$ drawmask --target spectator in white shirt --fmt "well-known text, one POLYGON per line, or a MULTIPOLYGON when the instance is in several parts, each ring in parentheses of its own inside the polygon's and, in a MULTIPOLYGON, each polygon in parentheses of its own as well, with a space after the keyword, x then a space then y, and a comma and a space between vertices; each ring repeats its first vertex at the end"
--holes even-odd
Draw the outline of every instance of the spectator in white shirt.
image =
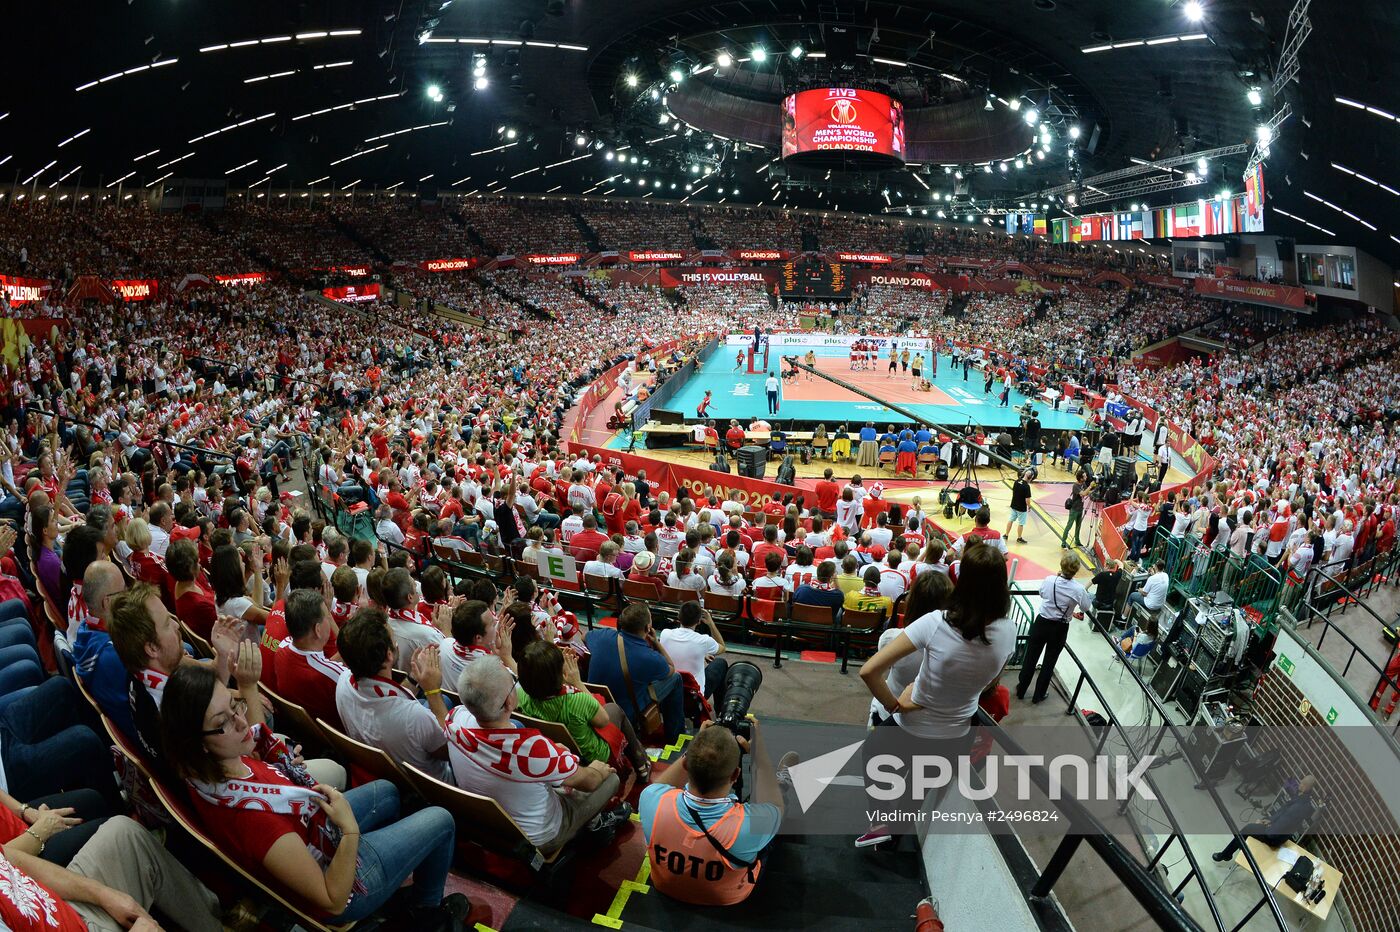
POLYGON ((886 561, 887 565, 881 568, 880 582, 878 587, 880 594, 894 600, 904 593, 908 587, 908 581, 903 571, 899 568, 902 561, 902 555, 896 550, 892 550, 887 554, 886 561))
POLYGON ((667 579, 667 586, 678 589, 689 589, 701 592, 706 591, 706 579, 693 571, 694 561, 694 552, 688 548, 684 548, 677 553, 673 563, 673 567, 667 579))
POLYGON ((379 541, 397 546, 403 546, 406 539, 401 529, 392 518, 392 511, 387 504, 381 506, 377 513, 378 519, 375 529, 376 536, 379 541))
POLYGON ((723 595, 738 596, 742 595, 746 587, 745 579, 736 572, 736 560, 734 552, 724 552, 719 556, 714 573, 708 577, 707 583, 708 591, 723 595))
POLYGON ((695 680, 702 694, 714 701, 723 685, 729 663, 721 656, 726 650, 725 643, 709 612, 698 602, 689 602, 682 605, 679 614, 679 627, 665 630, 660 634, 660 644, 678 672, 691 675, 695 680), (703 620, 709 634, 697 629, 703 620))
POLYGON ((164 558, 170 541, 170 533, 174 523, 173 512, 170 505, 165 502, 161 501, 151 507, 148 517, 150 527, 151 541, 149 552, 156 557, 164 558))
POLYGON ((1131 605, 1141 605, 1154 615, 1162 608, 1165 603, 1170 584, 1170 580, 1165 568, 1165 562, 1159 559, 1153 566, 1153 573, 1146 579, 1141 587, 1129 595, 1125 607, 1125 612, 1130 612, 1131 605))
POLYGON ((585 563, 583 570, 585 576, 589 575, 602 577, 623 578, 624 574, 615 564, 620 547, 613 541, 609 540, 601 544, 596 558, 585 563))
POLYGON ((408 668, 428 701, 425 707, 412 692, 392 680, 395 653, 393 639, 384 613, 376 608, 358 611, 339 632, 338 641, 341 658, 348 668, 336 687, 336 707, 350 737, 385 751, 396 761, 404 761, 439 779, 451 782, 451 770, 443 753, 447 742, 443 727, 448 712, 442 696, 440 658, 436 646, 415 652, 408 668))

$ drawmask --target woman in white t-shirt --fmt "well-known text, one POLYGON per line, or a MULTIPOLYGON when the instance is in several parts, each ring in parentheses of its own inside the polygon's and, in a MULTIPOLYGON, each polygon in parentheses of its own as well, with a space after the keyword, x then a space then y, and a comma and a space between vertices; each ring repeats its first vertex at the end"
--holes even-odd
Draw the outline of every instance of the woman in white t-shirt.
POLYGON ((736 561, 732 552, 726 551, 720 554, 716 564, 716 571, 708 577, 707 586, 710 592, 736 597, 742 595, 746 588, 746 583, 744 577, 736 572, 736 561))
MULTIPOLYGON (((972 742, 971 725, 981 693, 998 678, 1015 647, 1016 625, 1009 619, 1010 597, 1005 558, 995 548, 979 543, 968 546, 960 562, 958 579, 945 610, 929 612, 913 621, 863 665, 859 674, 881 707, 906 735, 878 728, 865 745, 867 755, 885 753, 908 754, 908 736, 927 739, 921 752, 955 760, 967 754, 972 742), (918 654, 921 658, 917 676, 896 696, 885 678, 902 658, 918 654)), ((885 825, 875 825, 855 842, 860 847, 878 844, 891 836, 885 825)), ((923 801, 910 799, 893 804, 914 809, 922 808, 923 801)), ((933 805, 941 803, 943 789, 933 805)))
MULTIPOLYGON (((932 612, 942 610, 947 604, 953 590, 953 583, 945 573, 930 572, 917 577, 906 598, 905 617, 918 619, 932 612)), ((923 659, 922 651, 914 651, 895 661, 886 674, 885 679, 891 694, 898 696, 918 675, 923 659)), ((892 718, 892 714, 881 705, 878 699, 872 698, 870 727, 886 723, 892 718)), ((904 629, 890 627, 879 636, 878 648, 882 650, 903 633, 904 629)))

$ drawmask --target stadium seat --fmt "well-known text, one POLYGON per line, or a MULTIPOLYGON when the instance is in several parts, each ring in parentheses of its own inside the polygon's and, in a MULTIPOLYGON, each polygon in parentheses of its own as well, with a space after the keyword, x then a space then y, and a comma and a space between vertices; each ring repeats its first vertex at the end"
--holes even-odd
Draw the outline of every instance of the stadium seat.
POLYGON ((350 783, 357 786, 375 779, 385 779, 401 787, 406 783, 404 772, 384 750, 359 742, 338 730, 323 719, 316 719, 316 723, 338 757, 348 764, 352 778, 350 783))

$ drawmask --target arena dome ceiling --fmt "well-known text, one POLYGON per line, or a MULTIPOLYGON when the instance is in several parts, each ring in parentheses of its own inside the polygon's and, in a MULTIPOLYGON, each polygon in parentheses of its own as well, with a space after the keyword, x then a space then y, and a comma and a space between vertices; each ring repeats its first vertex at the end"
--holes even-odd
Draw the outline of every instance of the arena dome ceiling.
MULTIPOLYGON (((1153 159, 1256 140, 1256 129, 1287 102, 1292 111, 1268 147, 1266 228, 1309 241, 1356 243, 1394 263, 1400 254, 1400 99, 1393 50, 1400 33, 1400 5, 1371 0, 1311 11, 1296 80, 1271 93, 1275 72, 1290 38, 1290 11, 1309 7, 1275 0, 1204 0, 1204 19, 1192 22, 1183 3, 1037 0, 903 4, 830 0, 702 3, 683 0, 462 0, 210 4, 131 0, 86 6, 22 5, 11 12, 12 92, 0 109, 0 158, 26 186, 146 186, 168 177, 226 180, 232 190, 335 185, 454 192, 484 191, 640 194, 664 182, 714 177, 692 199, 875 211, 931 205, 932 195, 954 193, 953 169, 971 169, 964 190, 981 204, 1008 203, 1071 180, 1153 159), (916 114, 956 113, 1011 131, 1032 107, 1039 119, 1024 128, 1027 168, 987 173, 970 152, 933 151, 921 171, 892 172, 824 192, 772 186, 767 167, 778 153, 715 138, 697 98, 770 104, 788 88, 820 80, 874 83, 891 89, 916 114), (1041 122, 1052 139, 1044 159, 1030 157, 1041 144, 1041 122)), ((1161 204, 1242 188, 1243 153, 1213 164, 1206 183, 1138 199, 1161 204)))

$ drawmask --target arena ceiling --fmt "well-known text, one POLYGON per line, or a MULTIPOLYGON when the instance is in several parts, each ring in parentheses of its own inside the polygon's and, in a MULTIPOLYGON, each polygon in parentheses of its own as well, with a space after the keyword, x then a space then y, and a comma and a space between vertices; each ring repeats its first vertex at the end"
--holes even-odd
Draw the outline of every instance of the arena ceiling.
MULTIPOLYGON (((1266 228, 1309 242, 1356 243, 1395 265, 1400 255, 1400 91, 1393 51, 1400 36, 1400 4, 1355 0, 1343 11, 1313 4, 1296 80, 1277 95, 1270 92, 1295 5, 1284 0, 1204 0, 1204 20, 1191 22, 1184 2, 1100 0, 948 0, 916 4, 830 0, 441 0, 206 3, 130 0, 126 3, 22 5, 11 11, 11 99, 0 107, 0 161, 35 192, 77 184, 137 190, 179 177, 227 181, 231 192, 308 186, 431 192, 499 191, 684 196, 687 182, 694 202, 761 203, 871 211, 930 207, 956 189, 952 171, 967 168, 966 197, 1004 206, 1070 180, 1148 160, 1255 140, 1256 129, 1286 101, 1293 110, 1268 147, 1266 228), (792 85, 825 70, 888 86, 935 123, 956 110, 974 132, 1020 131, 1027 147, 1026 169, 990 173, 965 161, 869 177, 836 175, 828 191, 773 188, 768 166, 777 152, 714 138, 703 124, 716 112, 691 107, 697 94, 741 116, 761 115, 792 85), (1051 147, 1044 160, 1032 157, 1041 129, 1015 125, 1031 106, 1050 127, 1051 147), (853 70, 819 60, 840 44, 835 27, 848 28, 853 70), (722 51, 736 59, 727 69, 704 68, 722 51), (1264 89, 1258 107, 1246 99, 1251 86, 1264 89), (671 124, 686 107, 693 125, 671 124)), ((1102 205, 1167 204, 1240 187, 1245 154, 1214 163, 1203 185, 1102 205)))

